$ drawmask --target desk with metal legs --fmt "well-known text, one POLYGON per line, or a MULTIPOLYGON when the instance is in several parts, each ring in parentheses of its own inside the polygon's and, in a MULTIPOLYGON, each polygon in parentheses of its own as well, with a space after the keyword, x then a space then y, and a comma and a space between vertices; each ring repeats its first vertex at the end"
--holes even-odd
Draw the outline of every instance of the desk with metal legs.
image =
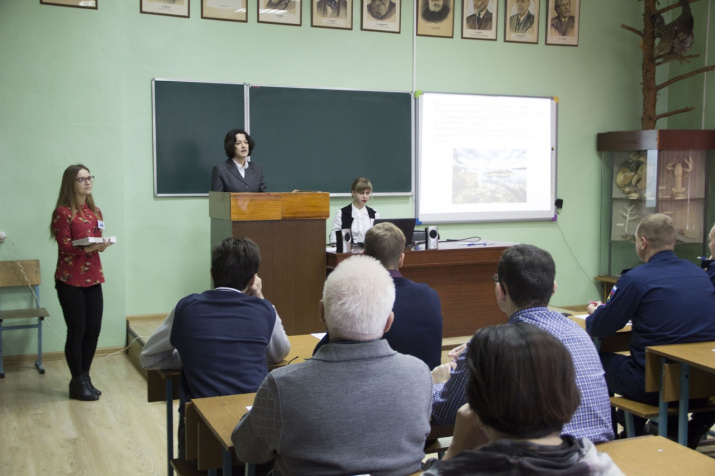
MULTIPOLYGON (((161 400, 165 400, 166 406, 168 475, 173 476, 173 470, 171 463, 173 456, 174 441, 173 438, 173 400, 179 396, 175 394, 174 389, 178 389, 180 375, 180 370, 166 369, 161 370, 149 370, 147 378, 148 386, 148 401, 151 402, 161 400), (157 384, 157 374, 163 383, 163 396, 161 393, 161 388, 157 384)), ((291 350, 284 360, 276 364, 269 365, 269 370, 283 366, 295 361, 303 361, 311 357, 318 340, 315 336, 308 334, 304 335, 288 336, 291 346, 291 350)))
MULTIPOLYGON (((667 436, 667 401, 665 394, 668 385, 672 386, 674 382, 669 382, 665 375, 665 365, 669 362, 680 363, 678 426, 678 442, 683 445, 687 445, 689 399, 707 396, 710 392, 706 390, 704 394, 700 392, 700 387, 691 389, 696 383, 691 377, 698 376, 699 380, 715 380, 715 341, 697 343, 677 344, 646 347, 646 358, 651 362, 651 367, 660 369, 659 382, 660 397, 659 402, 659 436, 667 436), (656 364, 652 359, 660 359, 660 365, 656 364), (704 376, 702 372, 714 375, 712 379, 709 374, 704 376)), ((655 390, 653 379, 646 375, 646 391, 655 390)))

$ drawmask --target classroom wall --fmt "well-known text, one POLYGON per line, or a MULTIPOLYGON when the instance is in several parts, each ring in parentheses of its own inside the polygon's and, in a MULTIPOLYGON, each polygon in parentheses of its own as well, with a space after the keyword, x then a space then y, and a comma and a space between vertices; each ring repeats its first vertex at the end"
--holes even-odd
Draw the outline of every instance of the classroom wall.
MULTIPOLYGON (((202 20, 200 0, 191 1, 190 19, 139 14, 139 1, 99 0, 99 11, 42 5, 37 1, 0 0, 0 230, 9 236, 0 247, 0 260, 40 258, 42 265, 41 299, 52 315, 47 321, 45 351, 61 351, 66 331, 54 289, 55 243, 49 240, 49 219, 56 200, 62 171, 71 163, 83 162, 97 178, 93 194, 107 221, 107 235, 117 235, 119 242, 102 255, 106 281, 104 322, 99 347, 123 345, 126 315, 168 312, 180 297, 209 288, 209 222, 207 198, 157 198, 153 197, 151 78, 239 82, 269 85, 408 91, 412 90, 559 97, 558 195, 565 202, 556 222, 474 223, 439 226, 443 239, 478 235, 488 239, 531 243, 548 249, 556 259, 559 288, 552 302, 559 304, 581 303, 600 295, 592 278, 598 273, 600 160, 594 146, 597 131, 639 129, 640 107, 640 51, 631 34, 620 28, 620 23, 638 24, 640 17, 638 1, 608 0, 582 2, 579 47, 545 46, 546 2, 542 2, 538 45, 504 43, 503 22, 499 22, 498 41, 461 40, 461 5, 456 5, 455 39, 413 37, 413 4, 403 3, 401 35, 360 31, 359 2, 355 2, 353 31, 310 28, 309 2, 304 2, 302 27, 257 24, 254 0, 250 2, 248 23, 202 20)), ((371 204, 386 217, 412 216, 413 197, 375 197, 371 204)), ((34 332, 17 331, 4 336, 5 355, 33 353, 34 332)), ((331 200, 331 214, 350 201, 344 197, 331 200)), ((4 293, 0 305, 22 298, 4 293)), ((708 104, 715 104, 715 88, 708 89, 708 104)), ((380 177, 371 177, 376 193, 380 193, 380 177)), ((216 131, 219 143, 225 131, 216 131)), ((263 283, 268 296, 271 283, 263 283)))

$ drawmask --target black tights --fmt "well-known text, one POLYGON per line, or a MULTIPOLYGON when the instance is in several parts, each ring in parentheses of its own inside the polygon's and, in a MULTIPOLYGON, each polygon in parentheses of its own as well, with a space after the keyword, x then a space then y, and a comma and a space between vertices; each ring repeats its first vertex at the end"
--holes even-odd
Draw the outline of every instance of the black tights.
POLYGON ((103 307, 103 297, 101 284, 85 287, 72 286, 56 279, 56 289, 67 327, 67 335, 65 347, 65 355, 71 374, 73 378, 85 373, 89 372, 96 349, 101 326, 103 307))

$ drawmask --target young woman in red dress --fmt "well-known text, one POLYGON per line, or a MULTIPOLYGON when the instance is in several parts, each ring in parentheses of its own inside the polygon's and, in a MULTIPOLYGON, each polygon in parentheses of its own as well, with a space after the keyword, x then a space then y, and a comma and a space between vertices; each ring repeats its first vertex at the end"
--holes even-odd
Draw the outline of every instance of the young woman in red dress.
POLYGON ((55 276, 55 285, 67 328, 65 355, 72 377, 69 387, 70 398, 86 401, 97 400, 102 393, 92 385, 89 373, 100 333, 103 307, 102 283, 104 279, 99 253, 104 251, 111 243, 95 243, 88 246, 73 246, 72 241, 88 237, 101 237, 104 226, 100 209, 95 206, 91 193, 94 177, 86 166, 78 164, 69 166, 64 172, 56 207, 53 213, 50 228, 52 238, 57 241, 59 253, 55 276))

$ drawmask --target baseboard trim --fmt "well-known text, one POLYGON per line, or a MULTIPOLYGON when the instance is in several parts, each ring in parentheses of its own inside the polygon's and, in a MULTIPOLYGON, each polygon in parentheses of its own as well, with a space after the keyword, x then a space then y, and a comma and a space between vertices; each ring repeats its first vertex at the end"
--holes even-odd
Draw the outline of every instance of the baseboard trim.
MULTIPOLYGON (((3 361, 4 365, 33 364, 37 359, 37 353, 32 354, 28 354, 8 356, 3 356, 3 361)), ((114 347, 98 348, 94 356, 106 356, 123 350, 125 347, 117 346, 119 347, 114 347)), ((64 352, 43 352, 42 357, 43 361, 60 360, 64 360, 65 358, 64 352)))
POLYGON ((126 316, 127 322, 133 322, 154 321, 159 320, 163 321, 169 313, 158 313, 148 314, 130 315, 126 316))

